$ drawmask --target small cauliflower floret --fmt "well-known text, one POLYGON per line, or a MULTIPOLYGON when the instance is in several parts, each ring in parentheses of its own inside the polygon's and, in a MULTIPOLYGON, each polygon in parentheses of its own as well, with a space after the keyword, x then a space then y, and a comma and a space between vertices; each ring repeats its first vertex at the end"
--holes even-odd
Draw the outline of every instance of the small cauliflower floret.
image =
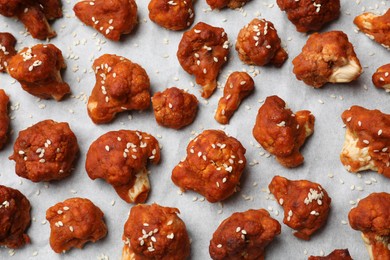
POLYGON ((333 252, 326 256, 311 256, 307 259, 310 260, 352 260, 352 257, 351 257, 348 249, 337 249, 333 251, 333 252))
POLYGON ((372 81, 374 85, 378 88, 382 88, 387 92, 389 92, 390 90, 390 63, 388 64, 386 64, 378 68, 374 74, 372 76, 372 81))
POLYGON ((342 119, 346 126, 346 132, 344 145, 340 157, 342 163, 349 172, 356 172, 370 170, 377 171, 387 177, 390 177, 390 160, 389 156, 390 138, 390 115, 385 114, 378 110, 369 110, 359 106, 352 106, 351 108, 343 112, 342 119))
POLYGON ((382 46, 390 50, 390 8, 386 13, 382 15, 378 15, 373 13, 364 13, 354 18, 354 22, 357 27, 371 39, 382 45, 382 46))
POLYGON ((350 211, 348 217, 351 227, 356 230, 361 231, 362 238, 367 248, 371 260, 381 260, 390 259, 390 243, 389 245, 390 237, 390 194, 383 192, 381 193, 372 193, 367 197, 359 201, 358 205, 350 211))
POLYGON ((294 67, 293 71, 298 80, 302 80, 307 84, 316 88, 320 88, 328 82, 333 83, 348 83, 358 78, 362 72, 362 68, 353 48, 353 45, 349 42, 346 34, 340 31, 331 31, 329 32, 312 34, 307 41, 301 52, 292 62, 294 67))
POLYGON ((13 56, 16 54, 15 46, 17 41, 15 37, 12 34, 8 33, 1 33, 0 31, 0 72, 6 72, 6 69, 8 65, 8 60, 13 56))
POLYGON ((151 0, 148 6, 149 12, 149 16, 150 20, 154 22, 160 26, 167 29, 176 31, 183 30, 191 26, 194 20, 194 9, 192 0, 177 0, 173 1, 159 0, 151 0))
POLYGON ((227 7, 231 9, 234 9, 239 8, 245 5, 249 0, 206 0, 207 4, 209 5, 211 9, 221 9, 227 7))

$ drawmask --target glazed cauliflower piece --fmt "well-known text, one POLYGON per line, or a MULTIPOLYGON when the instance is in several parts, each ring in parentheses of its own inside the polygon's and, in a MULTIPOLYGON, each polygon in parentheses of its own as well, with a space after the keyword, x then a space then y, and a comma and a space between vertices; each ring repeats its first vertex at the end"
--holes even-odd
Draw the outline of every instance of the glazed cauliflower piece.
POLYGON ((374 85, 378 88, 383 88, 386 92, 390 92, 390 63, 388 64, 386 64, 378 68, 374 74, 372 76, 372 81, 374 85))
POLYGON ((186 29, 191 26, 194 21, 195 16, 194 13, 193 0, 174 0, 170 1, 162 0, 151 0, 148 6, 149 12, 149 18, 154 22, 164 28, 171 30, 177 31, 186 29))
POLYGON ((150 107, 150 80, 145 70, 139 65, 123 57, 109 54, 105 54, 94 61, 93 66, 95 74, 96 82, 88 101, 87 107, 89 116, 95 124, 109 123, 114 119, 117 113, 129 110, 144 110, 150 107))
POLYGON ((147 198, 149 193, 150 187, 148 172, 146 168, 148 160, 156 165, 160 160, 160 151, 158 142, 153 136, 143 132, 128 130, 110 131, 101 136, 91 144, 86 157, 86 170, 89 176, 93 180, 99 178, 103 179, 114 187, 119 196, 128 203, 143 203, 147 198))
POLYGON ((312 34, 307 41, 301 52, 292 62, 294 67, 293 71, 298 80, 303 80, 306 84, 318 89, 329 82, 332 83, 347 83, 356 80, 362 72, 362 68, 351 43, 349 42, 346 34, 340 31, 331 31, 329 32, 312 34))
POLYGON ((137 6, 135 0, 88 0, 86 1, 81 1, 76 4, 73 9, 77 17, 85 24, 92 27, 108 39, 119 42, 121 35, 131 33, 137 24, 137 6))
POLYGON ((314 131, 314 124, 315 118, 310 111, 305 110, 299 111, 294 114, 287 106, 283 100, 277 96, 271 96, 266 98, 265 102, 259 109, 255 125, 253 129, 253 135, 255 138, 265 150, 274 155, 279 163, 284 166, 290 168, 296 167, 303 163, 304 158, 300 152, 301 147, 305 141, 314 131))
POLYGON ((387 12, 382 15, 378 15, 370 12, 364 13, 355 17, 354 22, 355 25, 372 40, 373 40, 380 44, 385 48, 390 49, 390 9, 388 9, 387 12))
POLYGON ((371 260, 381 260, 390 259, 390 194, 383 192, 381 193, 372 193, 367 197, 359 201, 358 205, 350 211, 348 216, 349 222, 352 228, 361 232, 362 238, 367 248, 371 260))
POLYGON ((187 157, 182 161, 173 169, 171 178, 173 182, 183 190, 193 190, 204 196, 208 201, 213 203, 224 200, 229 197, 235 192, 246 164, 245 154, 246 150, 238 140, 233 137, 229 137, 222 130, 205 130, 187 145, 187 157))
POLYGON ((19 53, 9 58, 7 70, 10 75, 20 83, 23 89, 32 95, 45 99, 52 98, 59 102, 66 95, 70 93, 70 88, 68 84, 62 80, 61 71, 66 68, 65 61, 60 50, 54 44, 38 44, 30 48, 28 47, 22 49, 19 53))
POLYGON ((340 156, 340 160, 347 170, 354 173, 367 170, 377 171, 390 179, 390 158, 389 154, 390 140, 390 115, 385 114, 378 110, 371 110, 358 106, 352 106, 351 108, 343 112, 342 119, 346 127, 345 141, 340 156))
POLYGON ((328 217, 330 208, 331 200, 327 193, 320 184, 304 180, 293 181, 280 176, 275 176, 272 180, 268 187, 270 191, 275 197, 277 201, 284 209, 284 216, 283 223, 297 231, 292 234, 298 238, 305 240, 310 240, 310 237, 318 230, 326 224, 328 217))
POLYGON ((228 124, 230 119, 238 108, 242 100, 246 97, 253 91, 254 87, 254 81, 248 73, 244 72, 233 72, 228 78, 224 88, 223 97, 220 98, 216 112, 214 117, 219 123, 224 124, 228 124))
POLYGON ((226 7, 233 9, 239 8, 244 6, 249 0, 206 0, 207 4, 209 5, 211 9, 222 9, 226 7))
POLYGON ((16 54, 15 46, 17 41, 13 35, 9 33, 0 33, 0 72, 6 72, 6 69, 8 65, 8 60, 13 56, 16 54))
POLYGON ((188 73, 195 76, 196 83, 203 87, 202 97, 209 98, 217 87, 217 78, 222 67, 226 63, 229 52, 229 44, 227 35, 223 28, 214 27, 202 22, 199 22, 190 30, 184 33, 178 47, 177 57, 182 68, 188 73))
POLYGON ((165 207, 155 204, 147 205, 140 204, 132 207, 127 221, 124 226, 123 240, 124 244, 121 260, 150 259, 173 260, 187 260, 190 256, 190 241, 185 224, 178 215, 181 212, 176 208, 165 207))
POLYGON ((254 210, 252 209, 247 211, 234 213, 222 222, 214 233, 209 246, 209 251, 210 255, 213 260, 236 259, 264 259, 265 249, 281 231, 281 227, 278 221, 272 218, 268 212, 264 209, 254 210))
POLYGON ((307 259, 310 260, 353 260, 349 253, 348 249, 337 249, 333 251, 333 252, 326 256, 311 256, 307 259))
POLYGON ((10 119, 8 114, 9 98, 8 96, 3 89, 0 89, 0 151, 8 140, 8 134, 10 123, 10 119))
POLYGON ((295 26, 297 31, 300 32, 318 31, 325 25, 339 18, 340 14, 340 0, 277 0, 276 2, 281 10, 286 12, 288 18, 295 26))
POLYGON ((264 19, 253 19, 252 21, 241 29, 238 35, 235 48, 238 53, 240 60, 247 64, 252 65, 263 66, 268 64, 272 64, 276 67, 281 67, 288 57, 287 53, 281 46, 281 41, 273 24, 273 23, 264 19))

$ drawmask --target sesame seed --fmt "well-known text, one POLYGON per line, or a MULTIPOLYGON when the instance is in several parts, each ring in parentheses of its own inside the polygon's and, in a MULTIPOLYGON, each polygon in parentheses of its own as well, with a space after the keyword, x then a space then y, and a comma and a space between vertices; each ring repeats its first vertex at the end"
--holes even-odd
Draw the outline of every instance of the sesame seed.
POLYGON ((105 149, 108 153, 110 151, 110 147, 107 145, 106 144, 105 149))
POLYGON ((217 248, 222 248, 222 246, 223 245, 219 244, 218 243, 217 248))

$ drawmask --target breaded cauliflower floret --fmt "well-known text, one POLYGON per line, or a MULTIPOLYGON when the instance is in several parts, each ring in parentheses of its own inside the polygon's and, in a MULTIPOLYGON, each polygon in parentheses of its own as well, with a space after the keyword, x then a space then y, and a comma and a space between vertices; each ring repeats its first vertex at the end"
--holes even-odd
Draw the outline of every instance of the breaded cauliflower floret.
POLYGON ((378 110, 369 110, 359 106, 352 106, 351 108, 343 112, 342 119, 346 126, 345 142, 340 156, 340 160, 348 171, 353 172, 369 170, 377 171, 390 179, 390 158, 389 154, 390 142, 390 115, 385 114, 378 110))
POLYGON ((16 40, 14 36, 12 34, 8 33, 0 33, 0 72, 6 72, 6 69, 8 65, 8 60, 13 56, 16 54, 15 46, 16 44, 16 40))
POLYGON ((210 202, 216 202, 224 200, 233 194, 239 184, 241 176, 246 164, 245 154, 246 150, 238 140, 233 137, 229 137, 222 130, 205 130, 187 145, 187 157, 182 161, 173 169, 171 178, 173 182, 183 190, 193 190, 201 194, 210 202))
POLYGON ((120 197, 128 203, 143 203, 147 198, 149 193, 150 187, 148 172, 146 168, 148 160, 156 165, 160 160, 160 151, 158 141, 152 136, 144 132, 128 130, 110 131, 101 136, 91 144, 87 154, 86 163, 86 170, 90 178, 94 180, 98 178, 102 178, 107 182, 112 185, 120 197))
POLYGON ((367 12, 355 17, 354 22, 357 27, 371 39, 382 45, 382 46, 390 50, 390 9, 388 9, 386 13, 382 15, 378 15, 373 13, 367 12))
POLYGON ((239 8, 245 5, 249 0, 206 0, 207 4, 209 5, 211 9, 221 9, 227 7, 231 9, 234 9, 239 8))
POLYGON ((299 150, 306 140, 314 131, 314 124, 315 118, 310 111, 305 110, 299 111, 294 114, 287 106, 283 100, 277 96, 271 96, 266 98, 264 104, 260 107, 253 130, 253 135, 255 138, 262 146, 266 150, 270 153, 276 156, 277 161, 282 165, 289 168, 296 167, 303 163, 304 159, 299 150))
POLYGON ((292 181, 280 176, 275 176, 272 180, 268 187, 270 191, 275 197, 277 201, 284 208, 284 216, 283 223, 296 231, 294 235, 298 238, 306 240, 310 240, 311 235, 323 226, 324 226, 327 221, 330 209, 331 199, 323 188, 319 184, 305 180, 292 181))
POLYGON ((149 12, 149 18, 154 22, 164 28, 177 31, 186 29, 191 26, 194 20, 194 9, 192 0, 173 0, 169 1, 163 0, 151 0, 148 6, 149 12))
POLYGON ((237 259, 264 259, 265 249, 281 231, 281 227, 278 221, 272 218, 268 212, 264 209, 254 210, 253 209, 243 212, 236 212, 222 222, 214 233, 211 242, 210 240, 209 251, 212 260, 237 259))
POLYGON ((334 20, 338 19, 340 12, 340 0, 277 0, 277 4, 281 10, 286 12, 289 20, 296 26, 296 30, 300 32, 319 31, 324 25, 334 20))
POLYGON ((353 260, 349 253, 348 249, 337 249, 333 251, 333 252, 326 256, 311 256, 307 259, 310 260, 353 260))
POLYGON ((383 88, 386 92, 390 92, 390 64, 385 64, 377 69, 375 73, 372 76, 372 81, 374 85, 378 88, 383 88))
POLYGON ((344 32, 338 31, 331 31, 329 32, 312 34, 307 41, 301 52, 292 62, 294 67, 293 71, 298 80, 303 80, 306 84, 316 88, 320 88, 327 83, 347 83, 357 79, 362 72, 362 68, 353 48, 352 44, 348 41, 348 37, 344 32))
POLYGON ((367 248, 371 260, 381 260, 390 259, 390 194, 383 192, 381 193, 372 193, 367 197, 359 201, 358 205, 350 211, 348 217, 350 225, 354 229, 362 232, 361 234, 367 248))
POLYGON ((93 66, 95 74, 96 82, 88 101, 87 107, 89 116, 95 124, 109 123, 115 118, 116 114, 128 110, 144 110, 150 107, 150 80, 145 70, 139 65, 123 57, 109 54, 105 54, 94 61, 93 66))
POLYGON ((214 27, 202 22, 199 22, 190 30, 184 33, 178 47, 177 57, 182 68, 188 73, 195 76, 196 83, 203 87, 202 97, 209 98, 217 87, 217 78, 222 67, 226 63, 229 52, 229 44, 227 35, 223 28, 214 27))
POLYGON ((9 98, 8 96, 3 89, 0 89, 0 151, 8 140, 8 134, 10 123, 10 119, 8 114, 9 98))

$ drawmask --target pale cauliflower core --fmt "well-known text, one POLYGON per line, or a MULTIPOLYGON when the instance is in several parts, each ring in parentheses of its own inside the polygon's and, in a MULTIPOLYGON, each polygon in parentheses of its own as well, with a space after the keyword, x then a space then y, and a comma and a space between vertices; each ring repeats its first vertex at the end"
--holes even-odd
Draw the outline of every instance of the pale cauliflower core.
MULTIPOLYGON (((369 154, 368 149, 370 148, 366 147, 362 148, 357 147, 358 140, 359 140, 357 136, 355 136, 348 128, 346 131, 344 144, 343 146, 342 153, 341 151, 342 156, 348 158, 349 161, 357 162, 360 164, 360 168, 356 171, 360 171, 371 170, 376 171, 378 170, 374 163, 374 162, 369 154)), ((351 172, 351 168, 349 165, 345 165, 346 169, 351 172)))
POLYGON ((131 245, 125 245, 122 252, 122 256, 121 260, 135 260, 135 253, 128 247, 131 245))
POLYGON ((345 83, 350 82, 355 79, 359 74, 360 76, 361 68, 358 64, 357 64, 355 60, 349 60, 347 64, 341 67, 335 67, 333 70, 332 74, 329 79, 329 82, 334 83, 345 83))
POLYGON ((133 187, 129 190, 128 195, 131 201, 136 201, 137 197, 142 194, 149 191, 150 189, 150 185, 148 176, 148 172, 146 168, 145 168, 141 170, 136 174, 136 179, 133 187))

